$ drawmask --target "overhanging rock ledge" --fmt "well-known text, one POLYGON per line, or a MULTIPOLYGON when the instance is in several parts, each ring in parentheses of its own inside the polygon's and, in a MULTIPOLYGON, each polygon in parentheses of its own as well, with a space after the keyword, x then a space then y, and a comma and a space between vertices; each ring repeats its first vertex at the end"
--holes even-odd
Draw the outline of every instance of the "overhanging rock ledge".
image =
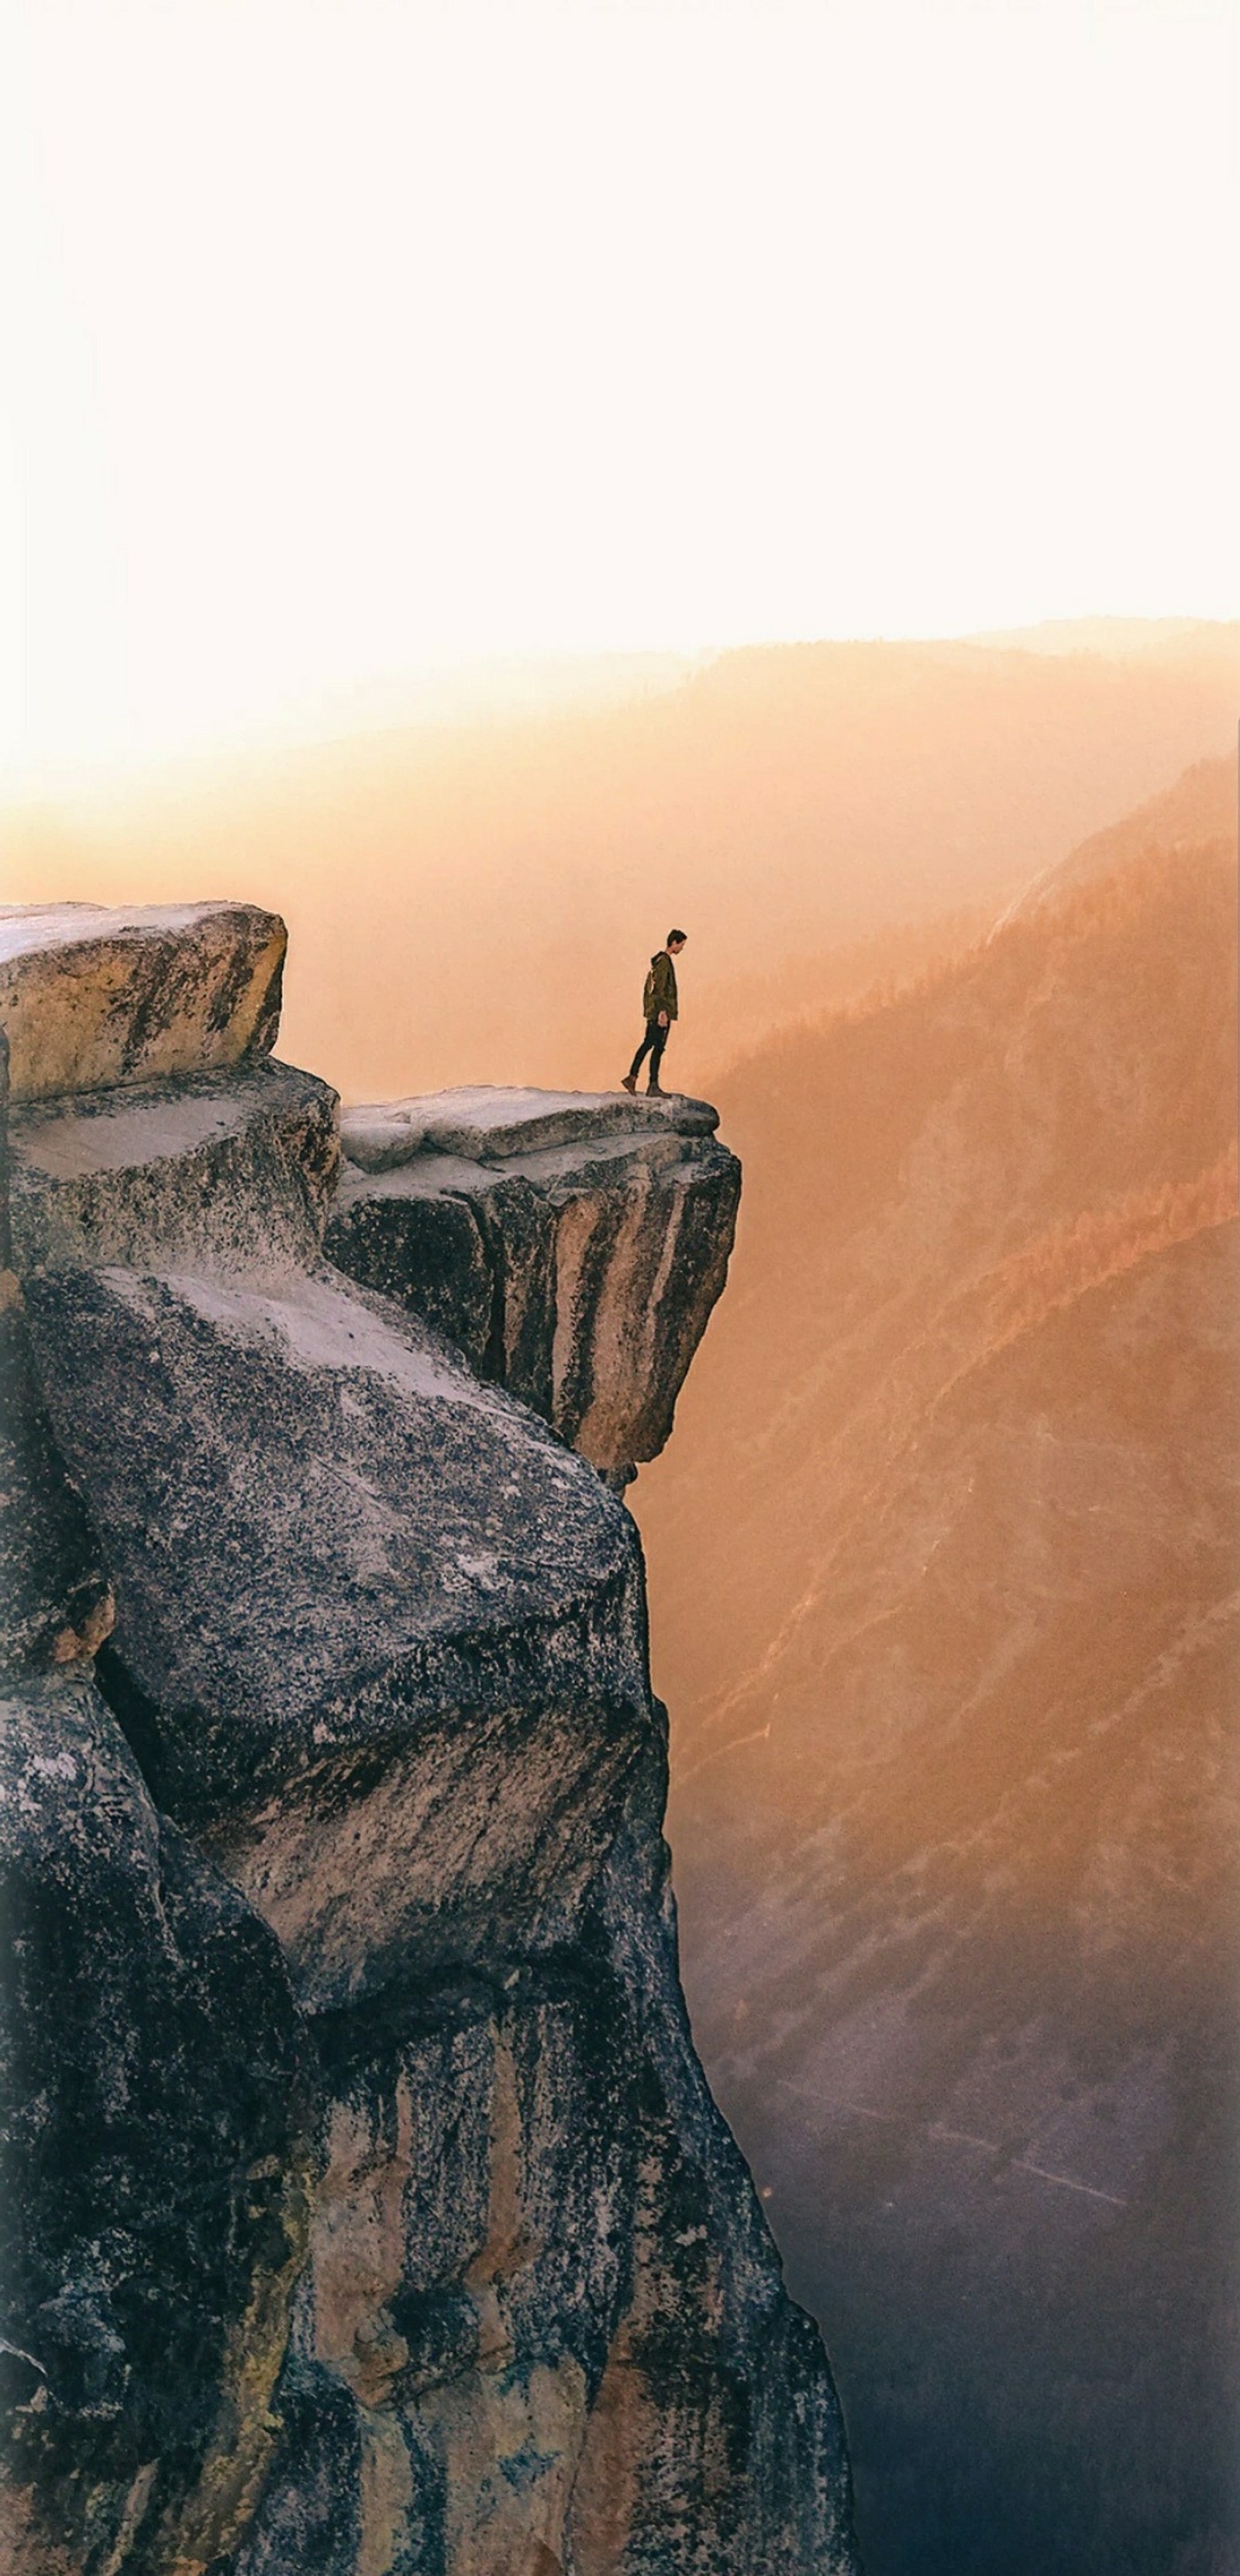
POLYGON ((358 1280, 384 1290, 450 1335, 480 1373, 509 1388, 618 1485, 660 1451, 670 1433, 676 1397, 725 1280, 740 1192, 740 1165, 714 1135, 718 1114, 707 1104, 670 1095, 666 1099, 477 1088, 346 1111, 341 1118, 344 1167, 326 1237, 330 1257, 358 1280))

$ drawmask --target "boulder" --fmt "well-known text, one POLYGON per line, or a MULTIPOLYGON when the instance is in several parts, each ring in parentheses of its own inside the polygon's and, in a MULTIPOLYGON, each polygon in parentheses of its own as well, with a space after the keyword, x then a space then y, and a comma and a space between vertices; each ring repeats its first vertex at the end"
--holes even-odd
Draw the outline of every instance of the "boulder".
POLYGON ((629 1772, 650 1734, 638 1548, 632 1522, 543 1426, 477 1378, 427 1330, 327 1273, 289 1273, 278 1287, 113 1269, 52 1271, 27 1285, 36 1348, 60 1438, 103 1529, 119 1618, 101 1673, 164 1811, 201 1836, 279 1933, 302 1998, 320 2010, 391 1979, 473 1956, 504 1924, 541 1948, 564 1937, 582 1888, 610 1838, 629 1772))
POLYGON ((88 904, 0 908, 0 1016, 10 1043, 12 1098, 21 1101, 234 1065, 269 1050, 278 1026, 286 933, 281 920, 253 905, 218 902, 185 906, 106 909, 88 904))
POLYGON ((335 1128, 336 1093, 316 1078, 267 1060, 223 1074, 211 1073, 18 1106, 11 1119, 13 1233, 17 1260, 25 1273, 49 1266, 148 1260, 155 1249, 165 1260, 215 1272, 279 1268, 310 1261, 318 1252, 339 1157, 335 1128))

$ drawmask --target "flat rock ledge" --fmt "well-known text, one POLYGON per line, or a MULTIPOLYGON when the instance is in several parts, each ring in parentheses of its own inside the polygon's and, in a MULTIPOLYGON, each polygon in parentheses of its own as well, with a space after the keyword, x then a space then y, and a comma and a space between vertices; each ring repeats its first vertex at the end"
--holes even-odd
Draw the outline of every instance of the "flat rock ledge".
POLYGON ((345 1163, 325 1238, 328 1256, 357 1280, 384 1291, 447 1335, 481 1375, 508 1388, 619 1487, 662 1449, 671 1431, 676 1398, 726 1278, 740 1192, 740 1164, 716 1139, 717 1111, 692 1099, 477 1088, 344 1111, 340 1123, 345 1163))
POLYGON ((663 1820, 666 1720, 649 1687, 643 1569, 636 1527, 589 1461, 648 1454, 725 1270, 740 1174, 702 1105, 488 1092, 399 1106, 406 1152, 378 1171, 341 1163, 330 1087, 270 1060, 282 927, 242 906, 141 915, 8 922, 16 1064, 12 1244, 0 1189, 6 1423, 0 1549, 12 1599, 0 1628, 0 1912, 11 1968, 0 1996, 0 2519, 19 2576, 855 2576, 842 2422, 818 2333, 788 2299, 758 2201, 694 2056, 679 1982, 663 1820), (344 1275, 352 1230, 403 1268, 391 1281, 344 1275))
POLYGON ((595 1142, 605 1136, 673 1133, 689 1136, 712 1135, 718 1127, 718 1113, 710 1104, 672 1093, 659 1097, 613 1093, 553 1092, 519 1087, 475 1086, 341 1110, 341 1146, 351 1162, 370 1173, 396 1168, 424 1151, 456 1156, 486 1164, 557 1147, 595 1142))

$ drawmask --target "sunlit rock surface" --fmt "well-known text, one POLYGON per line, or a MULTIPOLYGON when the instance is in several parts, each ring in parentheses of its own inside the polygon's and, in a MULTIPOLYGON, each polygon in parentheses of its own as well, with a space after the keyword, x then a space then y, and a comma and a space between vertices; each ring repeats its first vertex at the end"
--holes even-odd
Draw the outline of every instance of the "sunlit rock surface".
POLYGON ((254 906, 216 902, 188 906, 106 909, 87 904, 0 908, 0 1021, 9 1036, 12 1098, 17 1101, 232 1065, 269 1050, 278 1025, 286 934, 280 919, 254 906))
MULTIPOLYGON (((851 2571, 848 2480, 838 2410, 818 2334, 786 2298, 759 2204, 695 2060, 680 1993, 664 1840, 665 1728, 648 1683, 643 1567, 634 1525, 590 1464, 415 1307, 344 1279, 318 1252, 336 1161, 330 1095, 309 1077, 253 1061, 19 1109, 14 1125, 15 1225, 32 1407, 46 1403, 38 1477, 63 1517, 61 1587, 111 1585, 115 1631, 80 1621, 69 1675, 54 1665, 56 1618, 27 1621, 15 1643, 6 1736, 7 1937, 23 1944, 10 1990, 8 2180, 29 2213, 25 2251, 6 2254, 7 2450, 13 2558, 27 2576, 209 2569, 217 2576, 689 2576, 851 2571)), ((537 1147, 496 1156, 496 1184, 548 1204, 517 1160, 627 1157, 621 1199, 695 1187, 690 1158, 709 1153, 730 1226, 739 1174, 697 1104, 649 1121, 521 1096, 505 1141, 537 1147)), ((646 1346, 659 1372, 658 1312, 688 1362, 672 1289, 683 1243, 698 1334, 727 1257, 720 1224, 695 1270, 685 1212, 663 1229, 666 1280, 646 1346)))
POLYGON ((451 1092, 343 1113, 341 1131, 346 1161, 327 1236, 330 1257, 355 1277, 396 1297, 451 1338, 481 1374, 507 1386, 598 1468, 619 1477, 659 1452, 669 1436, 677 1396, 725 1278, 739 1200, 740 1166, 714 1136, 717 1114, 706 1104, 672 1095, 658 1102, 619 1094, 551 1094, 498 1088, 451 1092))

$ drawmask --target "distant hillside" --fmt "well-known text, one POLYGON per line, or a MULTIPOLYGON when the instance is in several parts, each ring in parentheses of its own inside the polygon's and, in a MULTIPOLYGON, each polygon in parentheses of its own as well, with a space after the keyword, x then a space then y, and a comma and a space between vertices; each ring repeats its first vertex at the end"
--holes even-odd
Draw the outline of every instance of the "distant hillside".
MULTIPOLYGON (((792 1025, 822 1018, 829 1009, 870 1003, 971 950, 995 923, 995 903, 986 901, 938 913, 925 920, 895 920, 861 938, 792 953, 773 968, 755 965, 743 972, 717 979, 692 996, 694 1020, 717 1032, 722 1056, 700 1080, 704 1096, 712 1099, 737 1059, 792 1025)), ((691 1040, 699 1056, 701 1039, 691 1040)))
POLYGON ((1133 618, 1106 616, 1045 620, 1027 628, 1003 630, 979 635, 970 640, 1059 655, 1075 652, 1133 655, 1145 652, 1164 654, 1180 649, 1198 652, 1206 635, 1235 638, 1238 631, 1234 622, 1201 620, 1190 618, 1133 618))
POLYGON ((1173 783, 1116 823, 1089 837, 1054 867, 1040 874, 1008 908, 1009 912, 1056 898, 1070 887, 1111 873, 1131 859, 1160 851, 1194 853, 1208 847, 1235 852, 1240 779, 1235 754, 1231 758, 1196 762, 1173 783))
POLYGON ((868 945, 867 982, 904 972, 909 942, 945 912, 990 913, 1113 816, 1233 740, 1240 653, 1235 631, 1206 627, 1138 655, 1047 654, 972 644, 808 644, 726 652, 681 682, 619 703, 453 725, 424 723, 251 761, 223 774, 185 772, 125 797, 46 805, 9 818, 4 865, 6 898, 172 899, 243 893, 285 913, 294 936, 282 1043, 357 1099, 479 1079, 605 1085, 628 1059, 646 959, 674 919, 691 930, 672 1078, 691 1089, 779 1020, 841 995, 835 952, 868 945))
MULTIPOLYGON (((895 1001, 772 1040, 722 1086, 723 1131, 745 1158, 745 1201, 733 1278, 680 1406, 675 1444, 634 1490, 651 1563, 656 1680, 673 1713, 673 1838, 687 1989, 711 2077, 763 2187, 796 2291, 829 2318, 857 2469, 868 2576, 1155 2576, 1230 2568, 1235 2064, 1235 1796, 1227 1749, 1237 1681, 1237 1297, 1234 845, 1157 846, 1139 815, 1121 832, 1126 864, 1064 887, 895 1001)), ((1174 820, 1214 794, 1198 780, 1163 809, 1174 820)))

